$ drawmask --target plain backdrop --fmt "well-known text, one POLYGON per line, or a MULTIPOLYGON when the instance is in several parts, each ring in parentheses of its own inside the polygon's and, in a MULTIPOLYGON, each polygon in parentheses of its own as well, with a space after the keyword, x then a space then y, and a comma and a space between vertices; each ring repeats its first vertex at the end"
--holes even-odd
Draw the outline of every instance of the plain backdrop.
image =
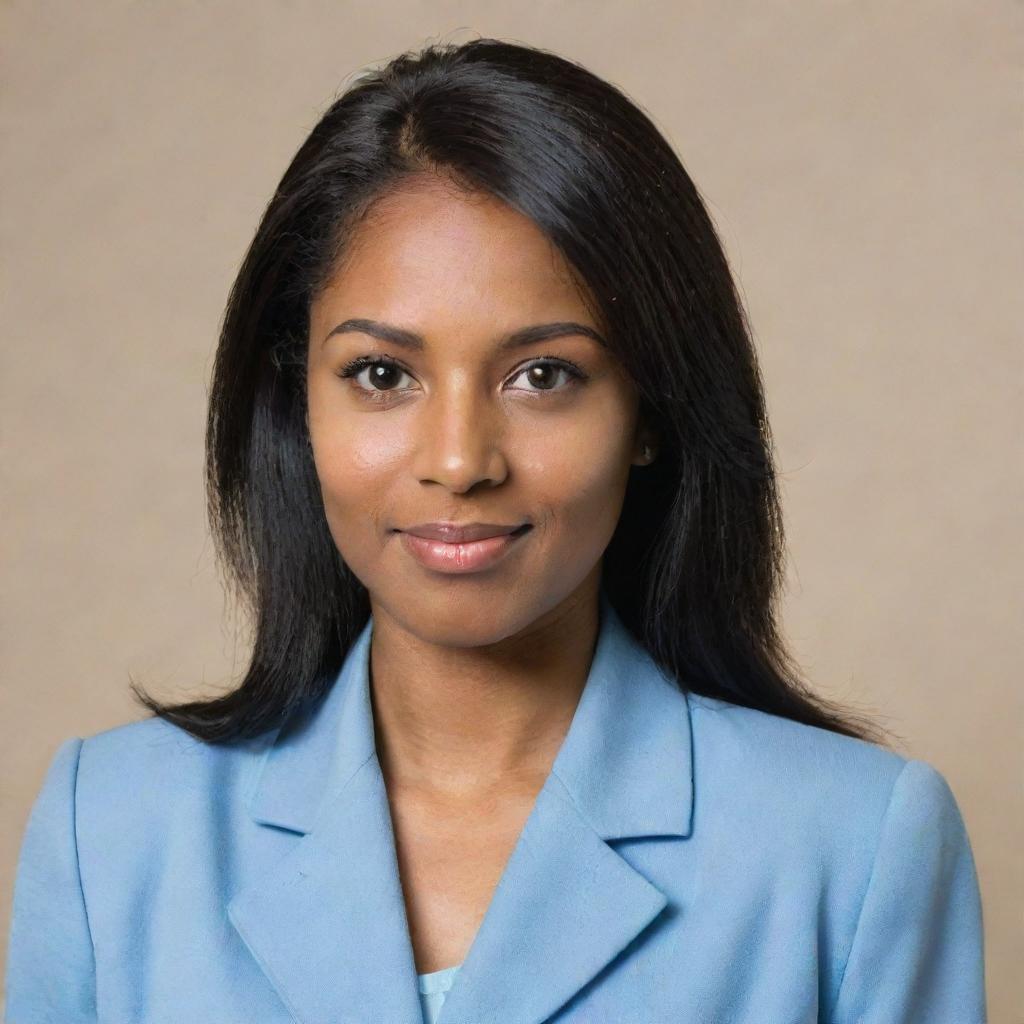
POLYGON ((777 447, 790 556, 783 622, 792 649, 818 691, 870 712, 905 739, 900 752, 930 761, 949 779, 968 826, 982 887, 991 1021, 1022 1021, 1022 751, 1021 622, 1022 405, 1021 3, 937 0, 576 2, 99 2, 0 2, 2 261, 3 626, 0 722, 0 942, 6 942, 17 849, 30 806, 58 743, 142 717, 127 688, 130 675, 164 698, 230 686, 245 663, 244 624, 225 602, 205 521, 202 469, 206 390, 221 312, 244 250, 287 162, 325 108, 360 70, 432 41, 492 36, 545 47, 581 62, 625 90, 666 134, 697 184, 721 233, 752 320, 777 447))

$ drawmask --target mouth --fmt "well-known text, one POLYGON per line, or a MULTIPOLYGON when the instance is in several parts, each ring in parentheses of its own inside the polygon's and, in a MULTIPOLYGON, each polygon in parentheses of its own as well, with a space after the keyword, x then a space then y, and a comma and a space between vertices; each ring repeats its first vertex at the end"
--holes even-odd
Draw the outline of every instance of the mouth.
POLYGON ((445 521, 425 523, 410 526, 399 531, 423 538, 451 543, 466 543, 519 532, 530 525, 529 521, 518 526, 495 523, 474 522, 461 524, 456 522, 445 521))
POLYGON ((448 574, 462 574, 478 572, 491 568, 503 560, 507 554, 518 547, 519 540, 531 531, 533 524, 525 524, 510 532, 469 541, 453 542, 417 536, 404 531, 399 531, 405 551, 427 569, 448 574))

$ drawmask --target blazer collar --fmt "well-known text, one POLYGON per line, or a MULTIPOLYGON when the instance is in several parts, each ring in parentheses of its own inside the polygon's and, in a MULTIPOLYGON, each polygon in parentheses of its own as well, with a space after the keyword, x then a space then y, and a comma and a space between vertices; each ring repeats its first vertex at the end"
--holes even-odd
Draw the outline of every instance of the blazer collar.
MULTIPOLYGON (((690 702, 628 631, 602 588, 598 638, 586 683, 567 733, 495 891, 483 921, 442 1008, 439 1021, 472 1021, 476 1024, 541 1024, 642 932, 667 904, 667 897, 609 845, 611 841, 644 836, 688 837, 694 808, 690 702), (564 935, 565 921, 573 921, 574 935, 564 935)), ((273 732, 257 764, 248 808, 255 822, 300 833, 303 838, 271 870, 235 895, 228 907, 230 919, 299 1024, 357 1017, 399 1024, 417 1024, 422 1018, 385 785, 376 754, 369 674, 372 616, 351 646, 335 682, 321 703, 273 732)))

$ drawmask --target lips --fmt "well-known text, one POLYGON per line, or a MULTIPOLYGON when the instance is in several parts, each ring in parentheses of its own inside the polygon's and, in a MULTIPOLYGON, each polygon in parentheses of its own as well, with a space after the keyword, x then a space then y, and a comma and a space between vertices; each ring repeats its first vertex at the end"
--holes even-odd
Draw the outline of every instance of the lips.
POLYGON ((516 549, 531 528, 528 523, 522 527, 502 528, 505 532, 495 534, 493 525, 489 535, 474 540, 450 542, 418 535, 409 531, 399 531, 404 549, 427 569, 452 574, 474 573, 492 567, 504 558, 508 552, 516 549))
POLYGON ((445 542, 450 544, 467 543, 501 536, 505 536, 526 530, 530 524, 514 524, 510 525, 486 523, 459 524, 446 522, 434 522, 412 526, 400 531, 420 538, 445 542))

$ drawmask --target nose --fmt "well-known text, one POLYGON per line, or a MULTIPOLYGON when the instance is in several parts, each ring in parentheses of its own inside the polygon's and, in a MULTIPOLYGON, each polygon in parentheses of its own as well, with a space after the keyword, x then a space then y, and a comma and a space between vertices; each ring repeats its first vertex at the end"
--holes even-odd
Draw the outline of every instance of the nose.
POLYGON ((415 471, 420 481, 437 483, 456 493, 463 493, 484 481, 492 486, 499 483, 507 476, 507 464, 503 450, 504 418, 499 408, 479 393, 469 375, 461 375, 451 383, 432 394, 421 405, 422 415, 414 422, 417 433, 415 471))

